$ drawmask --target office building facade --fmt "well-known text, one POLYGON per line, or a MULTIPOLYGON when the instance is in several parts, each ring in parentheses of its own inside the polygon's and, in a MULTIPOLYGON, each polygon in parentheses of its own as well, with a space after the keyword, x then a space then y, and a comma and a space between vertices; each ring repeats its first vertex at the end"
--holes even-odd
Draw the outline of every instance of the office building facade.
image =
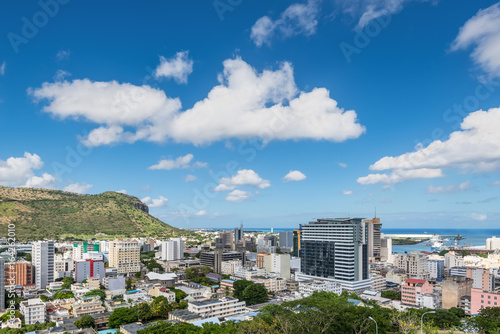
POLYGON ((117 268, 117 274, 125 274, 139 272, 140 270, 140 247, 137 242, 127 241, 121 241, 119 240, 110 242, 109 247, 109 267, 117 268))
POLYGON ((33 266, 35 270, 35 283, 37 289, 45 289, 48 284, 54 281, 54 241, 38 241, 33 243, 32 250, 32 260, 33 266))
POLYGON ((292 249, 293 247, 293 231, 283 231, 279 232, 279 247, 282 248, 287 248, 292 249))
POLYGON ((173 238, 166 241, 161 242, 161 254, 162 260, 167 261, 172 261, 179 260, 183 259, 184 255, 184 243, 182 238, 173 238))
POLYGON ((357 291, 370 288, 369 264, 368 257, 369 240, 366 225, 361 218, 338 218, 336 219, 320 219, 301 226, 301 246, 300 250, 301 266, 301 272, 296 274, 297 280, 318 278, 332 280, 342 285, 343 289, 351 291, 357 291))

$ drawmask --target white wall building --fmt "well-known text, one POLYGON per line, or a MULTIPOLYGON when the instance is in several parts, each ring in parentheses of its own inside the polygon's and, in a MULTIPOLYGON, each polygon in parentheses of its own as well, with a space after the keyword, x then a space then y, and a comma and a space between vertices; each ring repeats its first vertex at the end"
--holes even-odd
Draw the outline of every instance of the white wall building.
POLYGON ((235 272, 236 268, 242 266, 242 261, 240 260, 231 260, 229 261, 222 261, 221 264, 221 272, 222 274, 233 275, 235 272))
POLYGON ((184 255, 184 243, 182 238, 172 238, 172 239, 161 242, 161 256, 162 260, 167 261, 171 261, 183 259, 184 255))
POLYGON ((321 291, 332 292, 337 294, 341 294, 342 290, 342 286, 335 282, 324 280, 320 280, 314 279, 316 280, 304 281, 299 281, 299 293, 306 295, 312 295, 314 291, 321 291))
POLYGON ((45 289, 48 284, 54 281, 54 241, 38 241, 33 243, 32 252, 32 260, 33 266, 35 270, 35 280, 37 289, 45 289))
POLYGON ((279 273, 281 277, 289 279, 290 277, 290 254, 277 254, 272 254, 264 256, 264 267, 267 273, 279 273))
POLYGON ((494 235, 492 238, 488 238, 486 241, 486 249, 491 250, 499 250, 500 248, 500 238, 496 238, 494 235))
POLYGON ((46 323, 46 304, 38 298, 34 298, 20 303, 20 311, 22 315, 23 313, 25 324, 30 325, 37 323, 37 322, 42 323, 46 323))
POLYGON ((241 303, 238 299, 230 297, 224 297, 217 299, 210 299, 205 301, 197 302, 189 302, 188 306, 188 310, 205 318, 220 317, 228 316, 238 314, 245 313, 246 304, 243 300, 241 303))

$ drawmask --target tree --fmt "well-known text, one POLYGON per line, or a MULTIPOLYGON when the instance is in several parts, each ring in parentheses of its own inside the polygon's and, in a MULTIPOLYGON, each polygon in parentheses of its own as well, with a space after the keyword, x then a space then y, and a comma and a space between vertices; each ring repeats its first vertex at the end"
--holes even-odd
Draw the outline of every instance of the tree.
POLYGON ((40 295, 39 298, 44 302, 46 302, 50 300, 50 298, 48 296, 44 295, 40 295))
POLYGON ((253 282, 246 280, 238 280, 234 282, 233 287, 234 290, 233 295, 234 297, 240 300, 242 300, 243 291, 248 287, 248 286, 253 284, 253 282))
POLYGON ((150 303, 141 303, 137 308, 137 314, 139 319, 145 321, 150 320, 153 316, 151 308, 149 304, 150 303))
POLYGON ((25 256, 25 260, 28 261, 32 262, 30 261, 32 261, 32 257, 30 253, 27 253, 25 256))
POLYGON ((104 301, 106 299, 106 295, 104 291, 105 290, 96 289, 95 290, 91 290, 91 291, 85 294, 85 296, 99 296, 101 301, 104 301))
POLYGON ((85 315, 75 321, 75 325, 79 328, 93 328, 95 324, 94 318, 92 316, 88 315, 85 315))
POLYGON ((119 308, 114 310, 112 314, 110 315, 109 320, 108 327, 113 328, 117 328, 124 324, 135 322, 138 320, 138 316, 136 311, 126 308, 119 308))
POLYGON ((168 316, 168 312, 172 310, 172 306, 169 302, 167 298, 163 296, 159 296, 154 299, 154 300, 151 305, 150 310, 152 317, 166 318, 168 316))
POLYGON ((141 272, 136 272, 134 276, 135 276, 136 279, 141 279, 141 272))
POLYGON ((214 271, 209 267, 207 266, 202 266, 201 269, 202 274, 205 275, 209 274, 210 273, 214 271))
POLYGON ((488 307, 480 310, 480 313, 472 319, 479 328, 487 333, 497 333, 500 329, 500 307, 488 307))
POLYGON ((187 268, 185 271, 185 275, 187 279, 191 279, 195 278, 199 276, 199 274, 196 268, 187 268))
POLYGON ((132 279, 129 277, 126 282, 126 290, 132 290, 132 279))
POLYGON ((385 290, 387 291, 382 291, 381 296, 381 297, 386 298, 393 300, 401 300, 401 294, 391 290, 385 290))
POLYGON ((60 299, 65 299, 74 298, 74 295, 72 291, 62 291, 60 292, 55 294, 52 298, 53 300, 60 299))
POLYGON ((71 285, 71 284, 75 283, 75 281, 73 277, 66 277, 62 279, 63 284, 62 284, 61 288, 64 289, 69 289, 71 285))
POLYGON ((243 292, 242 296, 244 301, 248 304, 246 305, 251 305, 260 304, 266 302, 268 299, 267 295, 267 291, 263 284, 252 284, 248 286, 247 286, 243 292))

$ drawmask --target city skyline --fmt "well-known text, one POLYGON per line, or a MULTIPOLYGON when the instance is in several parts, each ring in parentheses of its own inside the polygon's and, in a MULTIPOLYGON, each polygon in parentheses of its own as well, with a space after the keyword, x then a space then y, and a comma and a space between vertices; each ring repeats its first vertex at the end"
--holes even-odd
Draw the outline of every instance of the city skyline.
POLYGON ((116 191, 136 196, 149 206, 151 214, 174 226, 189 228, 203 227, 234 228, 242 222, 245 227, 295 228, 317 218, 357 217, 372 218, 376 212, 385 228, 493 228, 500 220, 499 202, 500 178, 500 139, 497 129, 500 124, 500 50, 495 42, 500 38, 500 2, 398 1, 351 2, 340 0, 317 0, 284 2, 246 1, 217 1, 194 5, 184 1, 123 6, 115 0, 105 3, 54 0, 20 5, 12 3, 2 5, 9 14, 0 24, 4 37, 0 45, 0 162, 0 186, 52 188, 87 194, 116 191))

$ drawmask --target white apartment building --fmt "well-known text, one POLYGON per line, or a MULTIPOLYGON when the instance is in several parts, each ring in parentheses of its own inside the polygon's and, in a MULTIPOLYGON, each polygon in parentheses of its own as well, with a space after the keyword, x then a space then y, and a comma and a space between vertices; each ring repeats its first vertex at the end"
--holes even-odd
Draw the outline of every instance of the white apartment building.
POLYGON ((486 241, 486 249, 491 250, 499 250, 500 248, 500 238, 496 238, 494 235, 492 238, 488 238, 486 241))
POLYGON ((110 247, 109 254, 109 267, 117 268, 117 273, 122 274, 140 272, 140 247, 137 242, 127 241, 115 241, 117 240, 110 242, 109 247, 110 247))
POLYGON ((276 292, 283 291, 287 289, 287 279, 280 277, 255 277, 251 279, 251 280, 257 283, 265 284, 264 285, 266 289, 266 290, 276 292))
POLYGON ((37 323, 37 322, 42 323, 46 323, 46 304, 38 298, 34 298, 20 303, 20 313, 24 316, 24 320, 26 325, 31 325, 37 323))
POLYGON ((444 255, 444 262, 445 268, 459 267, 463 267, 464 265, 464 260, 462 256, 461 255, 457 255, 455 252, 449 252, 444 255))
POLYGON ((211 299, 203 301, 197 302, 189 302, 188 306, 188 310, 203 317, 204 318, 221 317, 245 313, 246 304, 243 300, 241 303, 238 299, 230 297, 225 297, 217 299, 211 299))
POLYGON ((316 279, 308 281, 299 281, 299 293, 306 295, 312 295, 314 291, 321 291, 332 292, 337 294, 341 294, 342 290, 342 286, 338 283, 326 280, 321 280, 316 279))
POLYGON ((162 241, 161 246, 161 257, 163 261, 173 261, 183 259, 184 255, 184 243, 182 238, 173 238, 169 240, 162 241))
POLYGON ((267 273, 279 273, 280 276, 287 279, 290 279, 290 254, 280 254, 272 253, 274 254, 264 255, 264 267, 267 273))
POLYGON ((233 276, 235 277, 242 278, 248 280, 249 280, 253 277, 258 276, 265 276, 266 274, 266 270, 265 268, 251 267, 252 268, 240 266, 236 268, 236 269, 233 276))
POLYGON ((54 281, 54 241, 38 241, 33 243, 32 250, 32 260, 33 266, 35 270, 35 280, 37 289, 45 289, 48 284, 54 281))
POLYGON ((386 290, 386 278, 382 276, 377 274, 373 274, 371 278, 371 286, 370 290, 373 291, 382 291, 386 290))
POLYGON ((229 261, 222 261, 221 264, 221 272, 222 274, 233 275, 235 272, 236 268, 242 266, 242 261, 240 260, 231 260, 229 261))
POLYGON ((415 278, 428 279, 429 277, 428 271, 427 256, 419 252, 413 252, 409 254, 398 254, 397 258, 397 262, 396 264, 399 269, 404 269, 408 277, 415 278))

